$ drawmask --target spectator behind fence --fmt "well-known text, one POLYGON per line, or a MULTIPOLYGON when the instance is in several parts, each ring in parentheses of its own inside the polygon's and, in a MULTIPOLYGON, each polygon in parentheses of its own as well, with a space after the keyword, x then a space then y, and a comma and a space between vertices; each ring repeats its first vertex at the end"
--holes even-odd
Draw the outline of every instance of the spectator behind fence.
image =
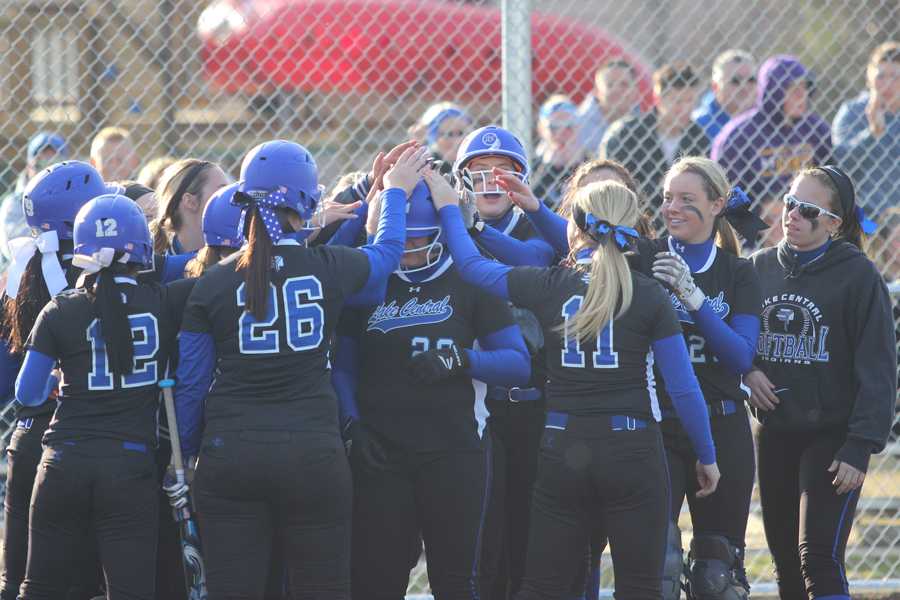
POLYGON ((160 182, 161 176, 165 169, 177 161, 174 157, 163 155, 154 158, 147 162, 140 170, 137 177, 137 182, 151 189, 156 190, 160 182))
POLYGON ((614 123, 607 131, 600 146, 600 157, 614 160, 624 164, 641 186, 652 207, 658 207, 661 203, 661 188, 665 173, 678 157, 687 155, 702 156, 708 155, 710 144, 704 129, 691 120, 691 111, 696 104, 699 88, 699 80, 690 65, 670 64, 660 68, 653 74, 654 92, 656 103, 655 109, 645 114, 628 116, 614 123))
POLYGON ((793 176, 808 166, 827 164, 831 154, 829 125, 816 113, 811 110, 810 99, 813 88, 811 74, 797 58, 789 55, 776 55, 767 60, 759 69, 755 107, 731 120, 723 129, 713 142, 712 157, 725 168, 731 181, 744 188, 756 203, 780 197, 786 192, 793 176))
POLYGON ((710 90, 703 95, 699 105, 692 114, 693 120, 705 130, 711 143, 732 117, 753 107, 753 94, 756 84, 756 62, 753 56, 744 50, 730 49, 718 55, 713 63, 710 90))
POLYGON ((832 140, 835 145, 835 156, 839 163, 846 169, 858 186, 860 196, 859 203, 875 213, 897 204, 900 191, 900 43, 888 42, 878 46, 872 54, 867 69, 867 90, 854 99, 844 103, 837 113, 832 128, 832 140))
POLYGON ((900 206, 894 206, 884 211, 879 217, 879 227, 875 235, 870 238, 869 251, 879 271, 889 283, 894 282, 900 284, 900 206))
POLYGON ((566 184, 574 171, 587 157, 583 147, 578 140, 578 131, 577 108, 566 95, 553 95, 545 101, 541 107, 537 129, 540 137, 535 153, 536 159, 533 167, 531 179, 535 196, 554 210, 557 206, 564 193, 566 184))
POLYGON ((462 140, 472 129, 473 121, 463 108, 450 102, 440 102, 429 107, 414 126, 410 128, 409 132, 412 137, 421 141, 428 147, 433 158, 441 161, 441 174, 449 173, 456 158, 458 149, 462 140))
POLYGON ((134 176, 139 164, 129 132, 125 129, 120 127, 105 127, 93 139, 90 150, 90 162, 98 171, 105 181, 113 181, 129 179, 134 176))
POLYGON ((40 132, 29 140, 26 155, 26 169, 18 176, 15 189, 4 197, 0 203, 0 268, 5 269, 10 260, 8 242, 15 238, 29 235, 29 229, 26 223, 22 205, 23 192, 26 185, 31 178, 44 168, 55 162, 68 158, 69 154, 65 139, 56 133, 46 132, 40 132))
POLYGON ((579 139, 585 152, 591 154, 596 152, 607 129, 613 122, 630 114, 637 114, 639 110, 638 99, 638 74, 633 65, 622 59, 614 59, 609 61, 596 72, 594 92, 585 98, 579 107, 578 114, 580 122, 579 139))

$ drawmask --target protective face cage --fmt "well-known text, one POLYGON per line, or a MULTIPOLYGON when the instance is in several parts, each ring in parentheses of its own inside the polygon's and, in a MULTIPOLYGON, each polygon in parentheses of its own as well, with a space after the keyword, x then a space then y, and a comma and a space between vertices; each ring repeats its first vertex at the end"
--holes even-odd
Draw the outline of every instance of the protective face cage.
MULTIPOLYGON (((491 170, 470 171, 469 172, 472 180, 473 193, 476 195, 501 194, 507 193, 499 185, 495 179, 491 170)), ((504 173, 512 175, 516 177, 521 181, 526 182, 525 174, 517 171, 503 170, 504 173)))
POLYGON ((439 264, 443 256, 444 250, 444 244, 439 241, 441 236, 442 231, 442 227, 407 227, 407 239, 414 238, 431 237, 430 243, 421 247, 409 249, 404 248, 403 254, 407 255, 421 252, 425 253, 426 261, 422 265, 416 266, 405 266, 401 263, 399 270, 405 273, 412 273, 427 270, 439 264))

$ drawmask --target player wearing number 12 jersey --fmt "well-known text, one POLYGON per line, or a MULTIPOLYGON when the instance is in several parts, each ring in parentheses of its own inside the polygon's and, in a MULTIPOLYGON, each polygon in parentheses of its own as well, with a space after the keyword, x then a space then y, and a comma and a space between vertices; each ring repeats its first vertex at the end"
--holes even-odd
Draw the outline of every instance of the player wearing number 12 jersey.
POLYGON ((51 370, 57 363, 61 372, 60 401, 44 438, 44 449, 31 500, 28 564, 19 597, 30 599, 63 598, 88 531, 95 533, 110 597, 154 599, 158 514, 158 498, 154 458, 157 430, 158 394, 156 383, 166 369, 167 354, 175 336, 164 289, 156 284, 138 284, 135 278, 139 269, 149 267, 153 258, 150 236, 142 210, 131 200, 121 195, 102 195, 83 205, 74 222, 74 265, 83 269, 78 288, 61 294, 44 307, 27 342, 28 351, 16 385, 16 400, 29 407, 44 401, 51 370))
POLYGON ((636 196, 619 183, 606 181, 584 187, 573 197, 569 236, 573 254, 570 266, 544 268, 503 266, 482 258, 466 233, 452 194, 435 194, 452 254, 463 278, 494 294, 534 311, 544 330, 549 379, 546 390, 548 411, 533 499, 525 575, 517 599, 562 598, 570 585, 592 529, 603 523, 610 538, 617 598, 660 598, 669 504, 665 455, 657 421, 660 417, 652 368, 656 360, 699 459, 696 468, 703 496, 714 492, 719 477, 705 404, 692 371, 675 312, 662 288, 644 275, 631 272, 624 255, 638 234, 633 228, 639 214, 636 196))
POLYGON ((264 591, 273 536, 278 531, 294 598, 349 599, 351 480, 338 426, 337 401, 331 384, 328 358, 333 334, 344 300, 367 285, 381 285, 398 263, 401 255, 407 193, 425 164, 425 149, 409 148, 385 176, 389 188, 383 194, 383 210, 375 243, 362 249, 300 245, 321 194, 315 161, 306 149, 296 143, 273 140, 250 150, 241 168, 241 183, 233 199, 244 208, 246 247, 210 269, 194 284, 181 326, 176 407, 184 455, 200 454, 193 489, 204 548, 210 597, 260 598, 264 591))

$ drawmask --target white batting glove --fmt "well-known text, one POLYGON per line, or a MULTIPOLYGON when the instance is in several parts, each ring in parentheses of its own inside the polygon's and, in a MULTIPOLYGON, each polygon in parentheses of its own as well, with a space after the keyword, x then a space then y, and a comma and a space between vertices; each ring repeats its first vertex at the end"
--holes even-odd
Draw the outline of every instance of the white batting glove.
POLYGON ((654 277, 674 292, 688 310, 693 311, 699 310, 706 298, 704 292, 695 284, 688 265, 681 256, 675 253, 662 252, 657 254, 652 268, 654 277))

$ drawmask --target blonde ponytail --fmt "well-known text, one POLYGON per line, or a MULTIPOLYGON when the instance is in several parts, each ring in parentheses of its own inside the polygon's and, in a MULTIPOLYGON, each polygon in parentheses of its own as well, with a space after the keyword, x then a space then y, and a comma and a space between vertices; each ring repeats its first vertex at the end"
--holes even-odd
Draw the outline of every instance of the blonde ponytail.
MULTIPOLYGON (((580 308, 572 319, 563 335, 569 337, 575 336, 579 340, 595 339, 597 335, 610 321, 623 315, 629 309, 633 296, 633 283, 630 269, 623 251, 617 247, 614 233, 607 235, 598 242, 580 224, 579 228, 582 232, 574 247, 576 251, 596 244, 590 265, 588 288, 580 308)), ((637 197, 622 184, 612 181, 603 181, 588 185, 577 192, 572 200, 574 214, 592 215, 597 221, 604 221, 613 226, 634 227, 640 216, 637 197)))

